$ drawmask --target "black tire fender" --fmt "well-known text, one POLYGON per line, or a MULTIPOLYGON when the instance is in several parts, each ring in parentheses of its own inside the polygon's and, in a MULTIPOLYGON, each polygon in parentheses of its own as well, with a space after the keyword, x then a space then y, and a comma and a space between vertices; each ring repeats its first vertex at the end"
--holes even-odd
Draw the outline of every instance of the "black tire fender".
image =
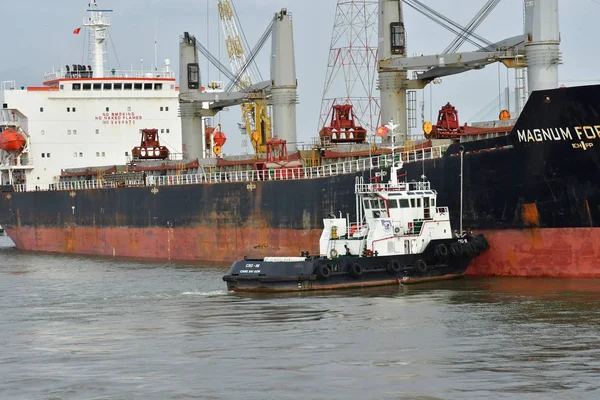
POLYGON ((398 260, 391 260, 387 265, 387 271, 393 274, 397 274, 401 270, 401 266, 398 260))
POLYGON ((356 263, 350 265, 349 270, 350 275, 356 278, 360 277, 363 273, 363 268, 360 264, 356 263))
POLYGON ((451 254, 455 257, 459 257, 463 255, 463 248, 461 245, 461 243, 455 242, 451 244, 450 249, 451 254))
POLYGON ((324 280, 328 279, 331 275, 331 271, 329 267, 326 265, 318 265, 315 269, 315 273, 319 279, 324 280))
POLYGON ((423 273, 427 271, 427 265, 425 261, 421 259, 418 259, 414 264, 414 268, 419 272, 423 273))
POLYGON ((444 244, 442 243, 437 245, 434 252, 434 256, 440 260, 444 260, 448 257, 449 253, 448 247, 444 244))

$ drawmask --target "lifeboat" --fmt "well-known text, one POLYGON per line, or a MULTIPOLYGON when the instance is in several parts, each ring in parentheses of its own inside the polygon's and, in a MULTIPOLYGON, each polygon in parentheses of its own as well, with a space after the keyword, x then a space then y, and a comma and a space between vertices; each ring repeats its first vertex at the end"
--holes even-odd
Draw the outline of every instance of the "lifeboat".
POLYGON ((0 133, 0 149, 9 152, 14 152, 22 150, 24 148, 26 141, 23 135, 19 133, 13 129, 9 128, 0 133))

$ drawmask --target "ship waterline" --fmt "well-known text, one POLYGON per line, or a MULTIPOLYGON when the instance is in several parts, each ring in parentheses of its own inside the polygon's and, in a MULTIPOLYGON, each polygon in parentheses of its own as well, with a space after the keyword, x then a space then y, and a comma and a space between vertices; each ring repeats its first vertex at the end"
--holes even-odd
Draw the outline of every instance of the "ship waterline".
MULTIPOLYGON (((174 261, 207 261, 219 264, 226 264, 246 256, 250 258, 264 256, 265 252, 277 256, 299 255, 298 249, 304 249, 314 254, 318 254, 318 241, 313 240, 321 231, 317 229, 304 231, 279 229, 271 230, 257 230, 253 228, 222 229, 217 233, 211 227, 181 228, 122 228, 74 227, 66 229, 22 227, 8 230, 19 249, 49 252, 174 261)), ((489 240, 491 247, 468 266, 467 276, 506 276, 587 279, 600 279, 600 268, 597 261, 600 257, 600 250, 591 244, 600 242, 600 228, 533 228, 520 230, 510 229, 499 231, 482 231, 489 240)))

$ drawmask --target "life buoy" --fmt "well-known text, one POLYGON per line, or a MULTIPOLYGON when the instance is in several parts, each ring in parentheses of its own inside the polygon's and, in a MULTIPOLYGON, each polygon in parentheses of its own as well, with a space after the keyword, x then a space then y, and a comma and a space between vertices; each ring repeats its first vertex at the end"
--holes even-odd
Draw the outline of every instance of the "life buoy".
POLYGON ((399 272, 400 272, 401 267, 400 263, 396 260, 393 260, 387 264, 387 269, 390 273, 395 274, 396 274, 399 272))
POLYGON ((415 262, 414 267, 418 272, 423 273, 427 271, 427 265, 424 260, 420 259, 415 262))
POLYGON ((349 271, 350 275, 356 278, 360 277, 363 273, 363 269, 361 265, 357 263, 355 263, 351 265, 349 271))
POLYGON ((338 251, 336 249, 332 249, 330 252, 330 254, 331 258, 335 258, 338 257, 338 251))
POLYGON ((331 275, 331 271, 329 267, 326 265, 319 265, 315 268, 315 272, 318 278, 324 280, 328 279, 331 275))
POLYGON ((446 245, 442 243, 438 245, 437 245, 434 252, 435 257, 439 259, 440 260, 444 260, 448 257, 449 251, 446 245))

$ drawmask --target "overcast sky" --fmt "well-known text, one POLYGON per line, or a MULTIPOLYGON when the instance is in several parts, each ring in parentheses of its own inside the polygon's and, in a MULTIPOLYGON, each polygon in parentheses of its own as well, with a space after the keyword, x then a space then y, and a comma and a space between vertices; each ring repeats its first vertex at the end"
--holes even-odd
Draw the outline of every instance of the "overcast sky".
MULTIPOLYGON (((73 35, 72 31, 81 25, 89 0, 3 0, 1 11, 4 16, 2 30, 4 56, 0 68, 0 81, 16 80, 18 85, 40 85, 44 74, 65 64, 88 63, 83 35, 73 35)), ((171 59, 173 68, 178 69, 178 38, 185 30, 194 34, 228 65, 216 11, 217 0, 99 0, 100 7, 113 9, 111 35, 113 40, 108 53, 110 67, 139 69, 143 58, 145 68, 149 69, 154 60, 154 45, 155 27, 158 20, 158 60, 171 59)), ((293 12, 297 73, 299 85, 298 126, 299 140, 307 142, 316 135, 328 53, 337 0, 233 0, 251 48, 272 18, 273 13, 284 7, 293 12)), ((573 81, 600 78, 598 66, 600 62, 598 23, 600 19, 600 0, 559 0, 563 63, 560 69, 560 81, 570 86, 584 83, 573 81)), ((458 108, 462 123, 483 114, 484 105, 498 103, 498 67, 494 65, 482 70, 443 79, 442 83, 433 87, 433 114, 448 100, 458 108)), ((453 39, 450 33, 408 7, 404 7, 409 54, 437 54, 453 39)), ((523 0, 503 0, 476 32, 491 42, 523 33, 523 0)), ((486 0, 423 0, 428 4, 464 26, 481 7, 486 0)), ((235 126, 240 117, 239 106, 219 116, 229 137, 226 152, 232 153, 239 149, 241 138, 235 126)), ((268 58, 271 46, 267 43, 258 58, 263 77, 269 77, 268 58)), ((218 72, 212 68, 206 72, 206 61, 201 64, 203 81, 218 79, 218 72)), ((429 89, 425 89, 425 116, 429 119, 429 89)), ((501 66, 501 87, 506 86, 507 71, 501 66)), ((510 85, 514 87, 514 76, 511 70, 509 77, 510 85)), ((473 47, 466 43, 460 50, 469 50, 473 47)))

